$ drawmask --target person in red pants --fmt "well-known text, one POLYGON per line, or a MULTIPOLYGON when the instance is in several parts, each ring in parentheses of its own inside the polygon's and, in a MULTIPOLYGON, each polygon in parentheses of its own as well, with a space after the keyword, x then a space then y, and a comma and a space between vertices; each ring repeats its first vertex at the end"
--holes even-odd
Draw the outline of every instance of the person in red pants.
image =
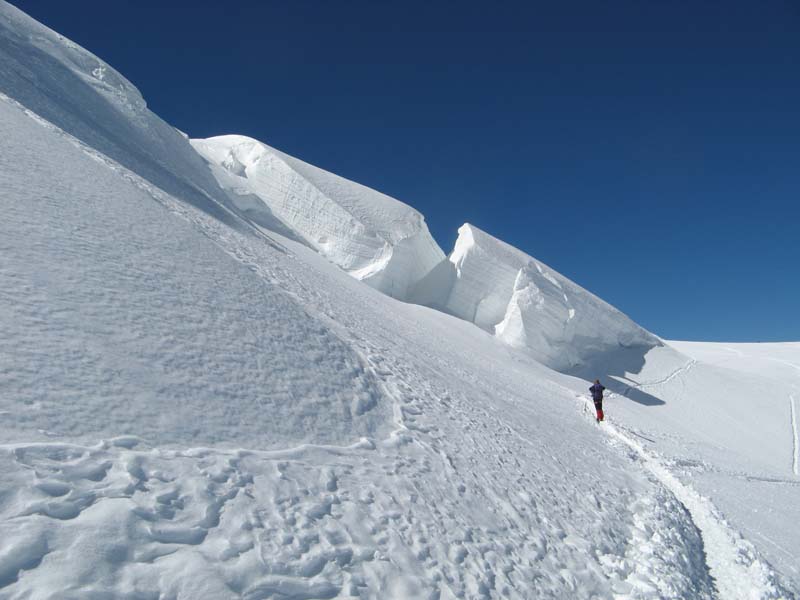
POLYGON ((603 393, 606 388, 600 383, 599 379, 596 379, 593 385, 589 388, 593 399, 597 414, 597 422, 604 421, 604 415, 602 406, 603 398, 603 393))

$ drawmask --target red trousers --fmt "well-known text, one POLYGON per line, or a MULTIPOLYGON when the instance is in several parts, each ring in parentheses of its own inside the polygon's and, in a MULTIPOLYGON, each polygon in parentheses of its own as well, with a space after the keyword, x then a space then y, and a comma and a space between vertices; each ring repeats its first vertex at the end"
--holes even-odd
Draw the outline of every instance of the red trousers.
POLYGON ((604 419, 604 415, 602 407, 602 400, 594 402, 597 414, 597 420, 599 421, 603 421, 604 419))

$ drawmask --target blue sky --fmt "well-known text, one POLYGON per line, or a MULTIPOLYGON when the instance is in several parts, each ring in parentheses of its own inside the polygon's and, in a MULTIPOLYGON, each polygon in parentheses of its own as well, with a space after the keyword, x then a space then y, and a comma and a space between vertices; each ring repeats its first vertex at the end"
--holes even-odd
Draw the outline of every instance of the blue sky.
POLYGON ((17 0, 11 3, 105 59, 139 87, 154 112, 195 138, 232 132, 252 136, 312 163, 395 196, 420 210, 446 253, 466 220, 535 256, 626 312, 643 326, 666 338, 737 341, 800 340, 800 5, 796 2, 505 2, 501 3, 437 2, 177 1, 17 0))

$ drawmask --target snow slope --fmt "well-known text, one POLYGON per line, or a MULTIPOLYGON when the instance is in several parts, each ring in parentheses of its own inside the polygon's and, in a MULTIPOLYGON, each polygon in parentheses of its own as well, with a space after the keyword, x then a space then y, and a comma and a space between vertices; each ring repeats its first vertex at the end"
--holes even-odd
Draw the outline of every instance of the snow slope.
POLYGON ((539 361, 558 370, 572 370, 590 363, 596 355, 615 353, 631 349, 640 356, 651 348, 662 345, 659 340, 634 323, 627 317, 592 294, 528 255, 469 224, 461 227, 453 252, 416 288, 413 300, 434 307, 476 324, 513 347, 525 348, 539 361))
MULTIPOLYGON (((98 60, 0 1, 0 108, 0 137, 11 151, 0 155, 0 448, 0 598, 655 598, 794 598, 797 578, 756 535, 738 536, 748 516, 736 512, 732 484, 758 474, 781 474, 774 519, 750 519, 754 533, 790 514, 796 486, 788 473, 787 421, 775 398, 785 387, 763 388, 764 379, 697 362, 667 345, 602 353, 614 396, 608 401, 612 422, 597 427, 586 410, 586 380, 553 372, 525 349, 516 348, 464 319, 394 299, 351 277, 287 229, 288 237, 265 229, 218 185, 204 161, 142 106, 125 109, 133 90, 96 89, 80 62, 98 60), (729 432, 745 414, 744 394, 762 386, 761 418, 729 432), (640 365, 630 373, 627 350, 640 354, 640 365), (176 156, 164 156, 166 138, 176 156)), ((770 490, 754 487, 751 506, 767 507, 770 490)), ((278 216, 262 211, 259 216, 280 230, 278 216)))
POLYGON ((136 434, 165 443, 228 444, 273 447, 292 442, 341 442, 378 431, 388 417, 388 409, 375 406, 379 391, 356 353, 308 315, 294 298, 230 259, 221 261, 215 247, 192 242, 197 233, 185 223, 168 218, 141 181, 133 186, 108 167, 108 160, 54 138, 53 129, 31 121, 22 131, 10 124, 21 112, 7 101, 2 104, 4 140, 18 140, 15 154, 3 154, 5 229, 1 240, 6 284, 3 288, 4 310, 0 316, 4 338, 1 409, 24 416, 5 441, 67 436, 72 440, 92 440, 99 436, 136 434), (313 377, 294 368, 298 363, 314 359, 313 377), (30 166, 36 166, 39 193, 31 195, 30 166), (125 229, 136 243, 119 243, 125 229), (72 202, 79 189, 81 206, 72 202))
POLYGON ((696 528, 675 499, 635 469, 627 456, 607 446, 601 432, 576 416, 575 393, 533 360, 515 356, 472 325, 424 308, 400 303, 346 276, 304 246, 285 240, 282 247, 239 232, 168 195, 5 98, 0 103, 3 139, 12 140, 25 160, 3 158, 3 294, 13 313, 3 313, 1 346, 3 381, 0 517, 0 594, 5 597, 58 598, 90 595, 246 598, 562 597, 566 594, 637 597, 655 589, 665 597, 708 596, 712 589, 696 528), (489 370, 500 359, 510 377, 500 386, 489 370))
POLYGON ((409 290, 445 257, 431 236, 420 213, 395 199, 291 157, 251 138, 230 135, 201 140, 192 140, 193 146, 209 161, 220 184, 232 192, 233 201, 257 222, 279 220, 282 226, 278 231, 282 233, 289 231, 356 278, 393 297, 407 299, 409 290))

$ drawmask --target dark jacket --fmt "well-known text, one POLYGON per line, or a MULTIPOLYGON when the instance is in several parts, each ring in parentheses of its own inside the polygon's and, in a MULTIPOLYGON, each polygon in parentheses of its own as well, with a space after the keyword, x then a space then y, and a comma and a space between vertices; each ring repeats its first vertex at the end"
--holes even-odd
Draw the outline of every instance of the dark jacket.
POLYGON ((603 400, 603 392, 606 388, 600 384, 593 384, 589 389, 592 394, 593 400, 598 401, 603 400))

